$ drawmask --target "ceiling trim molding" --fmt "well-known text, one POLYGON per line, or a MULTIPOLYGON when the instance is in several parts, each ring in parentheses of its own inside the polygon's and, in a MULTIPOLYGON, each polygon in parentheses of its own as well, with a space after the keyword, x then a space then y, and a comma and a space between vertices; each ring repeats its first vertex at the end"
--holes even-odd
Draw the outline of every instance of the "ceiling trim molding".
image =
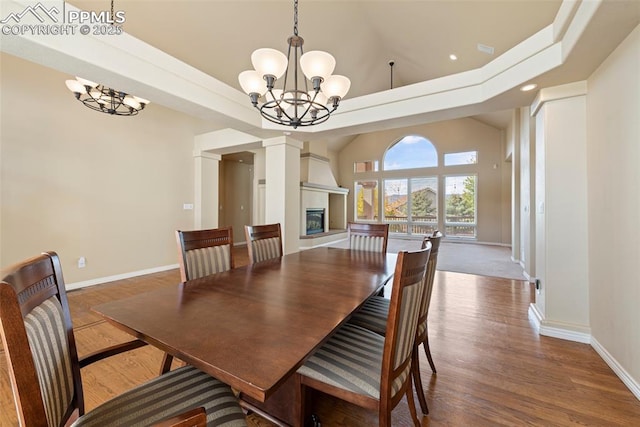
MULTIPOLYGON (((259 134, 263 131, 279 132, 289 129, 264 120, 249 103, 245 94, 150 45, 126 33, 118 36, 103 36, 83 35, 79 34, 66 36, 0 35, 2 51, 55 69, 115 87, 178 111, 206 120, 223 120, 239 131, 259 134)), ((316 126, 297 129, 298 133, 318 136, 333 131, 352 133, 365 126, 377 127, 383 123, 404 126, 418 120, 427 122, 429 117, 450 116, 455 109, 463 111, 487 101, 563 64, 603 0, 586 1, 564 0, 553 23, 493 60, 482 68, 342 101, 340 110, 332 114, 331 120, 316 126)), ((11 11, 19 11, 32 4, 30 0, 2 0, 2 17, 11 11)), ((67 10, 78 9, 67 3, 67 10)))
POLYGON ((540 109, 545 103, 563 99, 586 95, 588 90, 587 81, 581 81, 553 87, 545 88, 539 91, 531 106, 530 116, 535 116, 540 109))

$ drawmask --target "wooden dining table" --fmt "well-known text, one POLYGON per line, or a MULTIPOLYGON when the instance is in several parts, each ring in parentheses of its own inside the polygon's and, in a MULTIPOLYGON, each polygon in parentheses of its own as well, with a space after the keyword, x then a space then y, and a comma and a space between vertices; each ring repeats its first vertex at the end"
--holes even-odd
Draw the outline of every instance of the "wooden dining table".
POLYGON ((99 305, 91 308, 118 328, 206 372, 231 386, 254 403, 260 404, 276 418, 292 425, 291 391, 278 391, 284 382, 290 383, 296 370, 369 297, 375 294, 394 274, 397 255, 326 247, 320 247, 286 255, 280 258, 238 268, 99 305))

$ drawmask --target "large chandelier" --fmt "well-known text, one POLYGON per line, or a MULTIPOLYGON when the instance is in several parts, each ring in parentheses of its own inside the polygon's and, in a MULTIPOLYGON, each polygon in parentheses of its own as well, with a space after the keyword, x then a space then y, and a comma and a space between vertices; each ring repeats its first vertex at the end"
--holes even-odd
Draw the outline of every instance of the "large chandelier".
POLYGON ((82 78, 76 77, 76 80, 66 80, 66 85, 69 90, 74 93, 75 97, 87 107, 93 110, 113 115, 126 116, 130 116, 137 115, 149 102, 148 100, 131 95, 82 78))
POLYGON ((332 75, 336 62, 332 55, 323 51, 315 51, 303 52, 304 39, 298 35, 298 1, 294 0, 294 22, 293 35, 288 38, 288 49, 287 56, 277 50, 268 48, 257 49, 250 57, 255 70, 247 70, 239 74, 239 82, 242 88, 249 96, 254 107, 258 108, 262 116, 271 122, 295 128, 299 126, 309 126, 326 121, 337 107, 350 88, 350 81, 346 76, 332 75), (282 88, 274 89, 274 83, 284 75, 282 88), (298 82, 300 75, 298 65, 306 78, 302 77, 304 84, 298 82), (264 102, 259 104, 261 96, 264 102))

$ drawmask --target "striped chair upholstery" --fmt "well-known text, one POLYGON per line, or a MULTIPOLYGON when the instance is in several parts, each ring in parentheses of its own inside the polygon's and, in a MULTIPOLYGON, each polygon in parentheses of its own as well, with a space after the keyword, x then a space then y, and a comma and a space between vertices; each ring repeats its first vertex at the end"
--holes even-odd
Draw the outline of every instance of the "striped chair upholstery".
POLYGON ((140 426, 152 424, 174 416, 190 408, 204 407, 207 415, 207 425, 214 426, 234 427, 247 426, 244 414, 238 403, 237 399, 230 388, 214 378, 191 366, 183 366, 149 381, 102 404, 73 423, 72 427, 140 426))
POLYGON ((354 250, 370 251, 375 252, 383 252, 384 242, 384 237, 373 237, 357 235, 350 236, 350 248, 354 250))
POLYGON ((366 395, 376 399, 380 399, 380 387, 382 364, 382 359, 384 347, 384 337, 363 328, 349 324, 345 324, 319 349, 312 355, 298 371, 299 374, 324 382, 338 388, 350 391, 354 393, 366 395))
POLYGON ((67 337, 64 322, 62 306, 56 297, 51 297, 33 309, 24 319, 25 326, 38 378, 47 420, 49 426, 60 426, 66 409, 71 403, 73 396, 73 379, 67 337))
POLYGON ((189 280, 195 279, 231 269, 231 248, 229 244, 202 248, 186 251, 186 268, 188 272, 189 280))
MULTIPOLYGON (((422 247, 432 246, 425 276, 425 290, 420 305, 415 343, 416 347, 422 344, 432 371, 436 374, 436 370, 430 350, 428 338, 428 325, 427 320, 437 263, 438 255, 442 234, 436 231, 433 236, 428 236, 423 239, 422 247)), ((382 296, 372 296, 363 305, 351 318, 349 322, 384 336, 386 332, 387 322, 390 306, 390 301, 382 296)), ((414 359, 414 383, 423 413, 427 414, 428 410, 420 377, 419 364, 419 358, 414 359)))
POLYGON ((283 254, 281 227, 279 223, 272 224, 245 226, 245 235, 248 248, 249 261, 251 264, 281 257, 283 254))
POLYGON ((154 379, 113 398, 85 415, 83 388, 79 368, 113 355, 146 345, 138 340, 115 345, 93 354, 83 360, 78 359, 68 303, 59 258, 54 252, 48 252, 2 270, 0 285, 0 327, 19 423, 31 427, 57 427, 70 424, 72 415, 78 415, 72 426, 148 426, 178 416, 183 416, 196 408, 204 408, 208 426, 247 426, 245 416, 234 393, 229 386, 191 366, 182 367, 154 379))
POLYGON ((209 275, 225 271, 234 268, 233 251, 233 231, 231 227, 221 227, 223 228, 186 231, 176 230, 176 239, 178 251, 178 256, 182 281, 193 280, 209 275))
POLYGON ((390 300, 384 297, 378 296, 377 295, 368 299, 359 310, 354 313, 349 322, 353 324, 358 325, 376 333, 385 336, 386 331, 390 300))
POLYGON ((253 251, 254 257, 254 262, 260 262, 275 258, 283 256, 280 250, 280 239, 275 237, 255 241, 251 243, 253 251))
POLYGON ((356 223, 350 222, 347 226, 348 235, 349 237, 350 249, 362 251, 383 252, 383 253, 387 251, 387 242, 388 240, 389 224, 356 223))
MULTIPOLYGON (((389 224, 375 223, 360 223, 348 222, 347 227, 350 249, 355 251, 385 253, 387 252, 387 248, 389 229, 389 224)), ((384 297, 384 285, 377 294, 384 297)))
POLYGON ((377 410, 379 414, 379 426, 390 426, 392 409, 401 399, 402 394, 406 395, 414 423, 419 425, 411 387, 411 365, 418 319, 418 312, 424 289, 424 279, 430 248, 426 248, 415 252, 400 252, 394 276, 391 303, 395 310, 390 311, 395 314, 389 319, 385 337, 356 325, 348 323, 344 325, 298 369, 296 379, 300 386, 300 425, 304 424, 306 416, 304 407, 306 387, 310 387, 346 400, 354 404, 377 410))

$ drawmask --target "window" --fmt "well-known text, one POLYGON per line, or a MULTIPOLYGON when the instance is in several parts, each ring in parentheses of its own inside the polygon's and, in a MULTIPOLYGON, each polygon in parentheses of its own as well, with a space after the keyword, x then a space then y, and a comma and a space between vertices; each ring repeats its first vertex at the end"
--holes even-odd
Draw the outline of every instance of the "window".
POLYGON ((389 179, 384 181, 384 221, 390 224, 390 232, 412 234, 425 234, 430 233, 437 229, 438 214, 437 209, 437 177, 421 177, 417 178, 389 179))
POLYGON ((437 166, 437 151, 431 142, 422 136, 412 135, 404 137, 391 147, 387 151, 384 158, 384 170, 394 170, 433 167, 437 166))
POLYGON ((379 217, 378 211, 379 207, 378 180, 370 180, 368 181, 356 181, 355 185, 356 221, 377 221, 379 217))
POLYGON ((407 179, 384 180, 384 221, 390 224, 390 232, 396 232, 407 233, 408 217, 408 186, 407 179))
POLYGON ((376 160, 372 161, 363 161, 355 162, 354 165, 354 173, 370 172, 373 171, 377 172, 378 170, 378 162, 379 161, 376 160))
POLYGON ((438 181, 437 177, 427 177, 425 178, 414 178, 410 180, 411 196, 411 212, 409 228, 411 234, 431 234, 437 229, 438 219, 438 213, 437 206, 438 194, 437 190, 438 186, 438 181))
POLYGON ((473 164, 477 164, 477 151, 467 151, 469 152, 447 153, 444 154, 444 165, 447 166, 460 165, 473 164))
POLYGON ((445 177, 445 235, 452 237, 452 236, 469 238, 476 238, 476 219, 477 215, 476 208, 476 175, 465 175, 463 176, 449 176, 445 177))

